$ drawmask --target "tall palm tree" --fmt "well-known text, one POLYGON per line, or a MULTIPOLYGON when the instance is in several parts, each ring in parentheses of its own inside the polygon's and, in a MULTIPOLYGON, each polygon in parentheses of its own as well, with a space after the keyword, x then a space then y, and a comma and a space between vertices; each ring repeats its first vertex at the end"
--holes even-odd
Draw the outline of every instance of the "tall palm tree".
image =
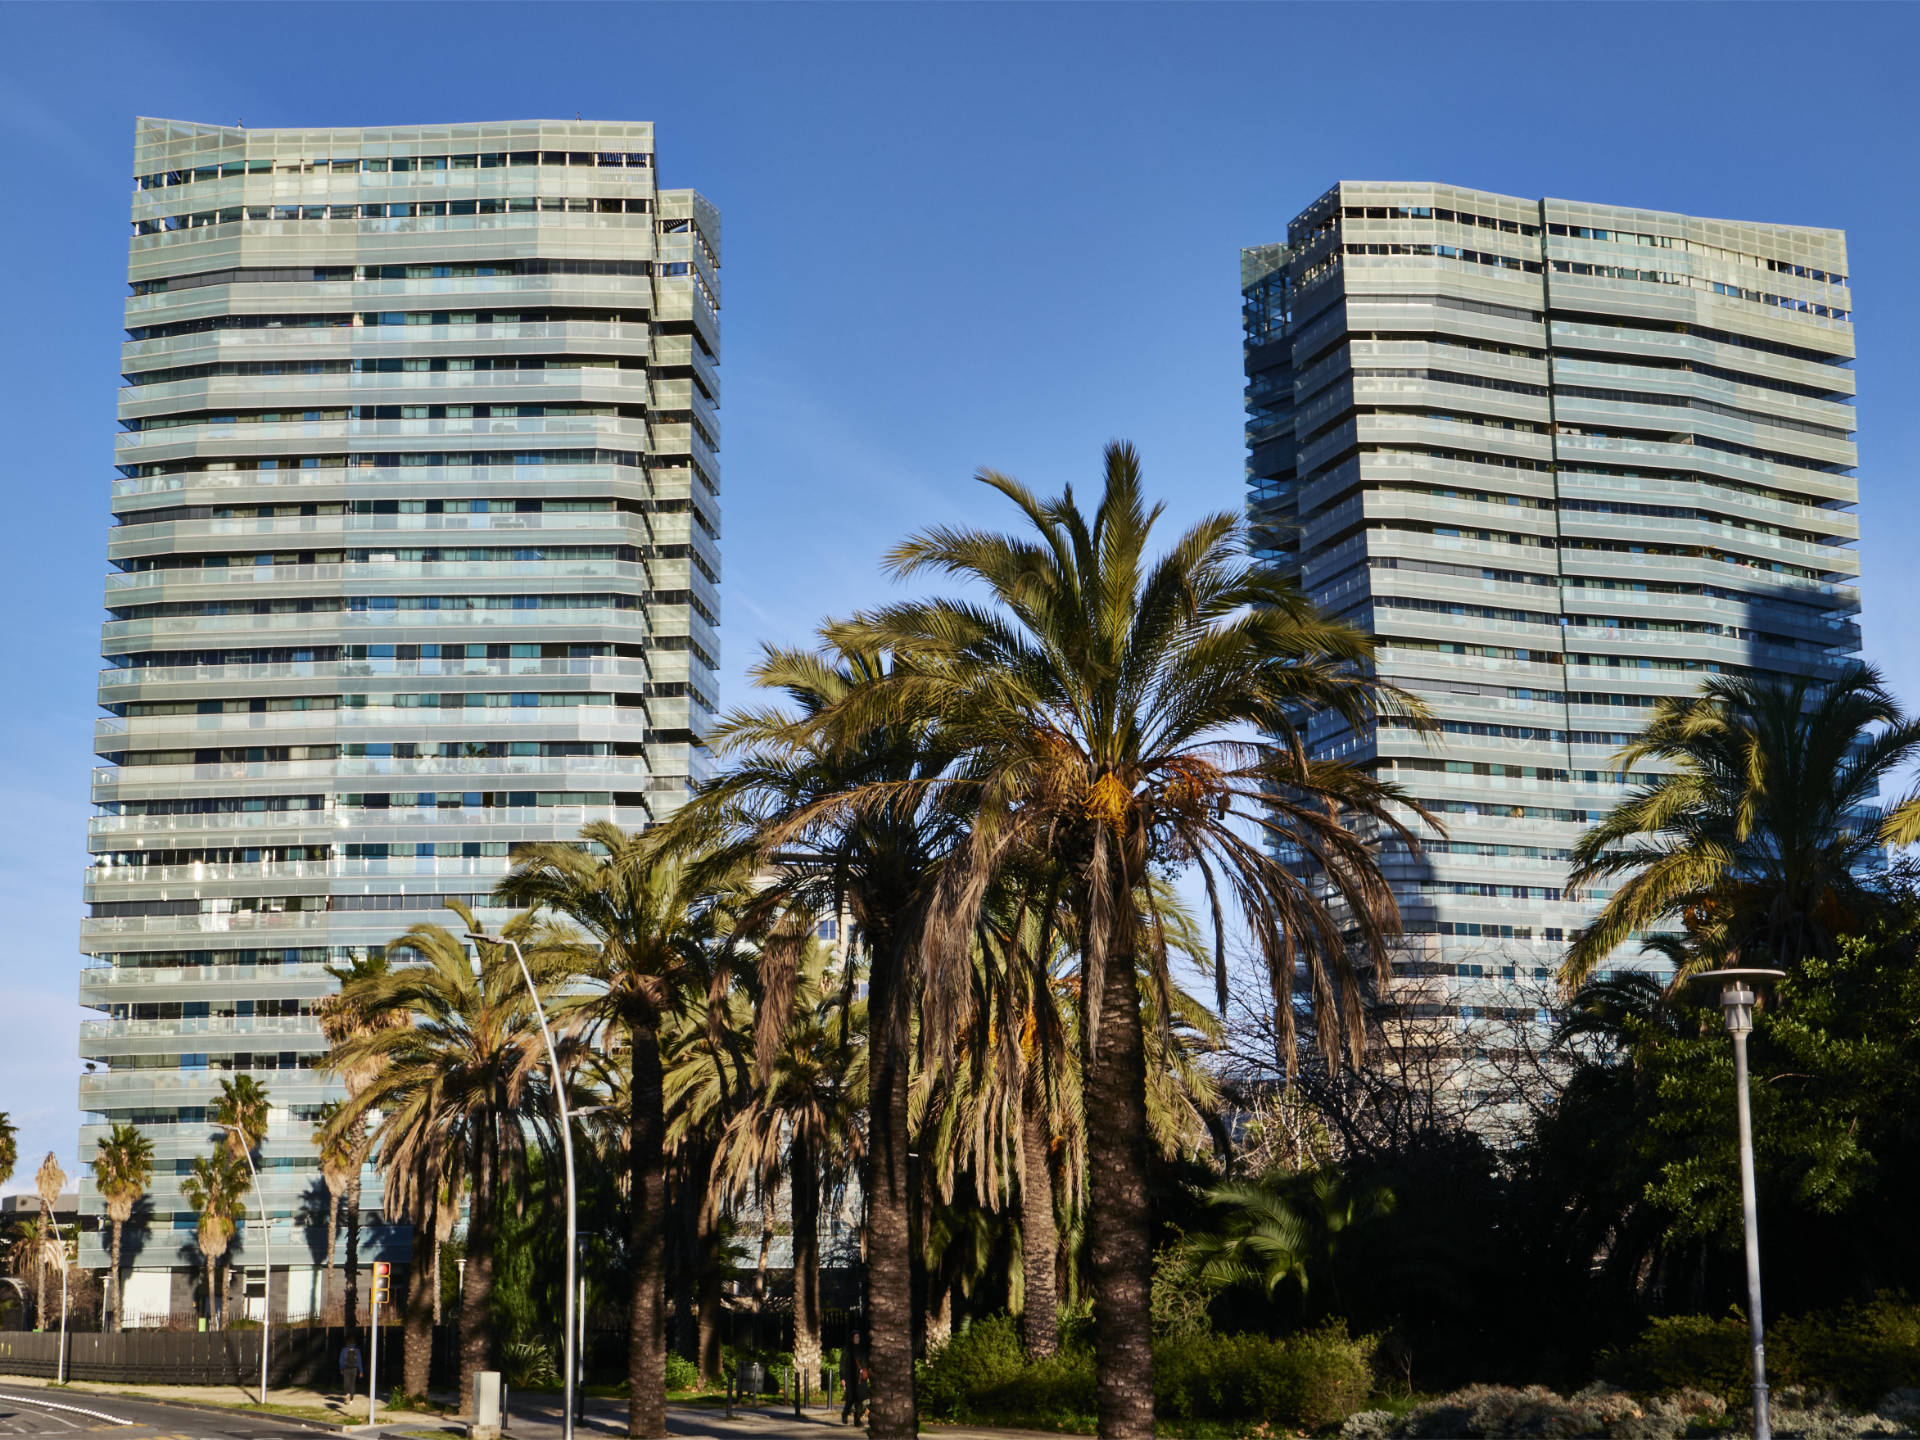
MULTIPOLYGON (((269 1224, 271 1217, 264 1207, 264 1193, 258 1179, 259 1152, 268 1131, 270 1112, 269 1094, 253 1076, 245 1074, 220 1082, 220 1095, 209 1109, 209 1119, 222 1131, 225 1147, 242 1165, 262 1209, 260 1219, 263 1226, 269 1224)), ((269 1302, 265 1297, 270 1290, 270 1276, 263 1294, 263 1308, 269 1302)), ((232 1268, 228 1266, 228 1282, 232 1282, 232 1268)))
POLYGON ((723 1181, 736 1196, 754 1190, 769 1198, 783 1176, 788 1186, 794 1273, 794 1357, 797 1371, 817 1387, 821 1362, 819 1222, 822 1192, 836 1189, 864 1152, 855 1114, 865 1104, 866 1047, 858 1042, 864 1007, 855 1002, 843 1025, 841 1017, 848 1004, 842 976, 834 972, 826 946, 808 943, 783 1015, 772 997, 761 997, 760 1025, 773 1032, 761 1055, 758 1081, 722 1137, 715 1166, 723 1181))
POLYGON ((718 998, 700 1001, 672 1024, 663 1041, 664 1094, 667 1118, 666 1143, 689 1177, 697 1182, 699 1201, 694 1215, 696 1354, 703 1385, 716 1383, 721 1376, 721 1321, 727 1252, 728 1196, 724 1187, 710 1182, 726 1129, 753 1087, 750 1035, 753 1027, 753 1003, 744 987, 736 983, 718 998))
POLYGON ((1881 785, 1920 755, 1920 725, 1906 718, 1874 667, 1853 663, 1828 680, 1712 676, 1693 696, 1660 698, 1644 733, 1610 762, 1627 772, 1652 761, 1672 768, 1641 785, 1576 843, 1568 893, 1619 882, 1599 915, 1575 935, 1561 970, 1562 983, 1577 988, 1619 945, 1678 921, 1681 931, 1679 975, 1737 956, 1745 963, 1792 969, 1806 956, 1831 956, 1838 939, 1882 903, 1867 874, 1880 846, 1920 839, 1920 800, 1908 799, 1883 817, 1875 807, 1881 785))
MULTIPOLYGON (((406 1023, 404 1015, 389 1011, 371 1012, 345 994, 357 982, 373 980, 385 974, 389 964, 383 952, 354 957, 346 965, 325 967, 342 989, 315 1004, 313 1013, 331 1049, 329 1063, 344 1086, 349 1100, 355 1099, 378 1071, 377 1059, 342 1065, 337 1059, 346 1046, 379 1030, 406 1023)), ((358 1326, 357 1305, 359 1290, 359 1243, 362 1213, 362 1180, 371 1142, 364 1114, 357 1111, 342 1134, 351 1153, 345 1199, 347 1233, 342 1322, 349 1330, 358 1326)))
POLYGON ((198 1216, 197 1240, 206 1267, 208 1322, 224 1329, 227 1316, 219 1280, 219 1267, 240 1221, 244 1218, 249 1178, 243 1161, 224 1144, 217 1145, 210 1155, 197 1158, 181 1186, 182 1195, 198 1216))
POLYGON ((318 1162, 322 1181, 328 1196, 325 1249, 325 1274, 321 1312, 330 1324, 341 1318, 336 1313, 336 1251, 342 1197, 347 1194, 359 1169, 359 1157, 351 1135, 333 1123, 343 1103, 336 1100, 322 1105, 312 1139, 319 1152, 318 1162))
MULTIPOLYGON (((1223 891, 1245 920, 1269 978, 1284 1062, 1292 1073, 1295 975, 1303 975, 1328 1061, 1359 1060, 1364 1031, 1355 953, 1383 968, 1399 917, 1372 842, 1384 833, 1418 845, 1404 813, 1427 817, 1399 791, 1346 764, 1309 759, 1302 729, 1309 712, 1329 712, 1362 733, 1382 708, 1417 716, 1416 705, 1368 676, 1369 636, 1321 616, 1290 582, 1255 564, 1241 519, 1224 513, 1199 521, 1156 560, 1146 550, 1159 510, 1144 503, 1136 452, 1117 442, 1106 449, 1103 497, 1090 517, 1071 493, 1045 501, 1011 478, 985 471, 978 477, 1016 504, 1031 528, 1019 536, 940 528, 907 541, 888 557, 897 576, 940 572, 983 588, 986 600, 905 602, 860 616, 834 633, 844 644, 891 652, 903 663, 840 708, 832 733, 847 738, 932 716, 955 755, 946 777, 974 817, 968 845, 945 868, 924 946, 930 997, 953 992, 944 974, 967 964, 976 918, 995 874, 1024 855, 1051 855, 1062 867, 1080 955, 1100 1433, 1118 1437, 1151 1435, 1153 1422, 1149 1306, 1151 1242, 1147 1208, 1147 1054, 1137 973, 1145 962, 1149 992, 1168 990, 1164 943, 1151 924, 1147 881, 1157 866, 1197 867, 1220 929, 1223 891)), ((954 1018, 928 1005, 936 1036, 954 1018)))
MULTIPOLYGON (((337 998, 341 1008, 361 1017, 328 1057, 334 1073, 359 1075, 358 1087, 332 1119, 330 1130, 349 1135, 374 1110, 381 1111, 379 1160, 396 1213, 409 1213, 416 1188, 457 1175, 472 1184, 460 1340, 460 1394, 471 1395, 474 1375, 499 1366, 491 1308, 499 1214, 509 1180, 524 1173, 528 1129, 548 1125, 554 1112, 535 1012, 516 962, 503 945, 483 946, 477 965, 462 939, 440 925, 420 924, 386 947, 391 964, 348 979, 337 998)), ((565 972, 524 917, 516 917, 500 933, 523 944, 529 967, 545 993, 565 972)), ((474 918, 459 902, 448 902, 470 930, 474 918)))
MULTIPOLYGON (((913 715, 837 739, 823 732, 823 717, 890 669, 882 651, 825 641, 819 653, 767 648, 750 674, 756 686, 785 694, 792 709, 765 708, 731 714, 708 739, 730 766, 671 823, 704 833, 716 828, 735 842, 728 863, 744 863, 766 882, 759 903, 761 916, 787 909, 819 916, 851 915, 868 969, 869 1111, 863 1187, 866 1203, 866 1315, 871 1383, 870 1434, 877 1440, 898 1440, 916 1433, 908 1165, 911 1016, 921 977, 920 942, 923 915, 932 898, 938 863, 964 835, 964 819, 930 788, 946 764, 933 725, 913 715)), ((791 945, 777 947, 762 961, 798 957, 791 945)))
POLYGON ((499 897, 573 927, 584 941, 574 947, 577 992, 560 1007, 578 1023, 617 1034, 623 1045, 628 1073, 632 1288, 629 1298, 629 1429, 642 1440, 665 1436, 666 1282, 666 1119, 661 1045, 663 1028, 725 980, 718 953, 727 926, 725 899, 739 887, 733 877, 710 874, 660 836, 630 835, 609 822, 598 822, 581 831, 584 845, 552 844, 527 847, 497 889, 499 897))
POLYGON ((18 1160, 17 1128, 8 1112, 0 1112, 0 1185, 11 1179, 18 1160))
POLYGON ((110 1327, 114 1332, 124 1328, 120 1296, 122 1269, 121 1262, 123 1229, 140 1199, 144 1196, 153 1174, 153 1145, 134 1125, 114 1124, 109 1135, 97 1139, 97 1152, 92 1164, 95 1187, 105 1203, 112 1230, 110 1251, 111 1261, 108 1294, 111 1316, 110 1327))
MULTIPOLYGON (((49 1150, 36 1173, 35 1184, 40 1205, 43 1234, 53 1229, 55 1207, 64 1189, 67 1177, 54 1152, 49 1150)), ((37 1328, 45 1330, 46 1273, 48 1256, 43 1246, 36 1269, 38 1286, 36 1316, 37 1328)))

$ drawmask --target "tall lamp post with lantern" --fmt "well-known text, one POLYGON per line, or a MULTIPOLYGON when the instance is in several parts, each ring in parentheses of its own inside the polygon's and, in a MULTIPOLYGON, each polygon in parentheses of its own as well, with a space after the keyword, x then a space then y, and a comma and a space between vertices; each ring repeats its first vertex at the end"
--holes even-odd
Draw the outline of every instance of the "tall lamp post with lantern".
POLYGON ((1759 1241, 1757 1227, 1757 1199, 1750 1105, 1747 1039, 1753 1027, 1753 1011, 1759 997, 1758 986, 1785 978, 1785 971, 1766 968, 1729 968, 1695 974, 1695 981, 1720 984, 1719 1002, 1734 1047, 1738 1139, 1741 1179, 1752 1374, 1754 1440, 1772 1440, 1765 1366, 1759 1241))

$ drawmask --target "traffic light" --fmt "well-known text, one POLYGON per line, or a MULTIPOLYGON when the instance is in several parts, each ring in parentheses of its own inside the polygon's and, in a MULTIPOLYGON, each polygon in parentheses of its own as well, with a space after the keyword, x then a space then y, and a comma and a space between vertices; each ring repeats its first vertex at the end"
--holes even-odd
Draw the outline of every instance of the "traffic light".
POLYGON ((390 1262, 375 1262, 374 1267, 374 1298, 377 1303, 390 1303, 390 1262))

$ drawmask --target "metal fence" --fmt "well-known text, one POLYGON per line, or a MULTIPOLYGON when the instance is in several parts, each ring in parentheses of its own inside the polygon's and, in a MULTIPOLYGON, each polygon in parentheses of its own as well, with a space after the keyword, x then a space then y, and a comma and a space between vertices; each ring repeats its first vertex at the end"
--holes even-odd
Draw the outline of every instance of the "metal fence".
MULTIPOLYGON (((136 1331, 117 1334, 68 1333, 66 1373, 68 1379, 101 1382, 206 1385, 250 1385, 259 1382, 262 1332, 256 1329, 225 1331, 136 1331)), ((332 1390, 338 1383, 338 1356, 348 1332, 339 1327, 274 1329, 270 1351, 270 1384, 297 1384, 332 1390)), ((39 1333, 0 1333, 0 1374, 53 1377, 58 1373, 60 1336, 57 1332, 39 1333)), ((398 1327, 380 1327, 379 1373, 397 1384, 401 1376, 402 1334, 398 1327)), ((435 1361, 452 1350, 450 1336, 435 1335, 435 1361)), ((368 1347, 362 1332, 358 1337, 364 1356, 368 1347)))

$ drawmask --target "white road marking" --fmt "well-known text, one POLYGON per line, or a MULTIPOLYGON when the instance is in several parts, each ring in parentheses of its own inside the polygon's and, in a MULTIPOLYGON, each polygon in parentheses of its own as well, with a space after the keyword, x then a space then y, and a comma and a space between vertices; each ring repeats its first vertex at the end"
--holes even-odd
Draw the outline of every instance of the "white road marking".
POLYGON ((130 1426, 137 1423, 127 1418, 96 1410, 32 1397, 8 1393, 0 1393, 0 1401, 40 1407, 50 1410, 82 1415, 121 1426, 130 1426))

